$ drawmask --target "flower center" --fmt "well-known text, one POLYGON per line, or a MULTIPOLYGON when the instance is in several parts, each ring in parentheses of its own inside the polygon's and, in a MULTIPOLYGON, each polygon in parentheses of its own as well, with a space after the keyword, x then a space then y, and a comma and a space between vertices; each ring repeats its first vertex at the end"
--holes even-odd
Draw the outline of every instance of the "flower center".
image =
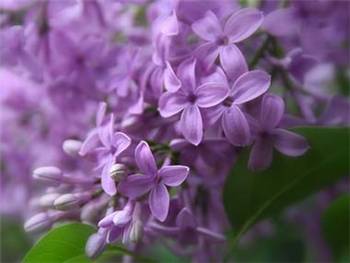
POLYGON ((223 36, 219 37, 216 41, 217 45, 222 46, 227 45, 229 44, 229 40, 227 36, 223 36))
POLYGON ((223 105, 226 107, 230 107, 231 106, 233 102, 233 98, 232 97, 228 97, 223 101, 223 105))
POLYGON ((196 102, 197 98, 198 97, 194 94, 192 93, 188 95, 188 101, 192 104, 194 104, 196 102))

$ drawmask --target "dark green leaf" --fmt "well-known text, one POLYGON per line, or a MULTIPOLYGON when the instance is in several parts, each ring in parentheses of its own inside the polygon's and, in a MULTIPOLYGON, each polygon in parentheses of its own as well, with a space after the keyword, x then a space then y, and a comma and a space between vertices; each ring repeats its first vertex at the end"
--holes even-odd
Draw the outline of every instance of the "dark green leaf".
POLYGON ((232 170, 226 181, 224 192, 224 203, 227 214, 231 222, 238 237, 248 229, 252 225, 261 219, 278 213, 289 205, 302 200, 306 197, 317 192, 323 188, 332 184, 339 180, 342 176, 347 176, 349 172, 348 162, 349 158, 348 148, 349 142, 349 128, 333 128, 305 127, 294 129, 294 131, 306 137, 311 147, 311 148, 304 156, 296 158, 287 157, 275 152, 274 160, 271 167, 264 171, 255 173, 247 170, 247 154, 242 156, 232 170))
POLYGON ((61 263, 78 256, 84 254, 85 246, 87 240, 89 236, 95 232, 95 229, 91 226, 83 224, 75 223, 67 224, 55 228, 51 230, 36 243, 32 249, 28 252, 23 261, 25 263, 39 263, 43 262, 48 263, 61 263))
POLYGON ((328 242, 331 247, 335 257, 338 259, 345 258, 349 248, 349 235, 350 231, 349 227, 350 219, 350 195, 347 194, 336 199, 331 205, 324 213, 322 216, 322 228, 324 236, 328 242))
POLYGON ((23 223, 19 220, 14 220, 14 218, 6 217, 2 217, 0 220, 0 235, 2 242, 0 242, 0 256, 1 254, 0 262, 8 262, 6 263, 14 262, 18 262, 23 256, 26 252, 30 248, 31 242, 27 235, 24 231, 23 227, 23 223))
POLYGON ((89 259, 85 254, 71 258, 63 263, 106 263, 113 262, 115 263, 122 262, 122 258, 123 254, 121 252, 115 251, 106 251, 96 259, 94 260, 89 259))

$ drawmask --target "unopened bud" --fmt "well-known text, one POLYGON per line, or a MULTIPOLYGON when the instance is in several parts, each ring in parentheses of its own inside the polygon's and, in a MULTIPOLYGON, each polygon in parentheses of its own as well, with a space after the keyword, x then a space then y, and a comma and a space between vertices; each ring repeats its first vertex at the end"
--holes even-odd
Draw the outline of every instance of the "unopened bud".
POLYGON ((124 164, 118 163, 114 164, 113 164, 110 170, 110 175, 112 178, 114 180, 118 182, 122 180, 127 174, 127 168, 124 164))
POLYGON ((36 179, 48 182, 60 182, 62 178, 62 172, 59 168, 52 166, 45 166, 47 167, 42 167, 38 168, 33 171, 33 178, 36 179))
POLYGON ((75 193, 71 194, 64 194, 59 197, 54 201, 54 205, 56 209, 63 210, 68 210, 79 207, 79 205, 80 205, 91 198, 91 194, 89 193, 75 193))
POLYGON ((38 214, 37 214, 32 217, 25 222, 24 227, 25 231, 28 232, 41 232, 47 230, 52 227, 53 222, 48 214, 48 213, 43 212, 38 214))
POLYGON ((143 224, 141 220, 137 219, 132 223, 132 224, 129 236, 129 240, 134 243, 136 243, 142 239, 143 235, 143 224))
POLYGON ((62 147, 64 151, 64 152, 73 157, 77 156, 81 148, 82 144, 82 142, 78 140, 69 139, 64 141, 62 147))
POLYGON ((45 195, 41 197, 40 196, 39 202, 39 206, 45 208, 50 208, 54 206, 54 201, 61 195, 58 193, 49 193, 45 195))
POLYGON ((106 245, 106 237, 104 233, 102 233, 98 232, 90 236, 86 244, 85 248, 85 252, 88 257, 92 259, 97 258, 103 251, 106 245))

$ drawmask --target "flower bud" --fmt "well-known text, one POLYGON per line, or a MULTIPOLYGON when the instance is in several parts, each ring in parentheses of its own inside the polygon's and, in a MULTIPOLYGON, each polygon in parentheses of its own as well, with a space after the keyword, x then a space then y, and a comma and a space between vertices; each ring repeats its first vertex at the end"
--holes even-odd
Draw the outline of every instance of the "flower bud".
POLYGON ((143 224, 141 220, 137 219, 132 223, 132 224, 129 236, 129 240, 134 243, 136 243, 142 239, 143 235, 143 224))
POLYGON ((124 164, 118 163, 114 164, 113 164, 110 170, 110 175, 114 181, 120 182, 127 174, 127 168, 124 164))
POLYGON ((37 232, 41 232, 47 230, 52 227, 53 222, 48 214, 48 213, 43 212, 38 214, 37 214, 32 217, 25 222, 24 227, 25 231, 34 233, 37 232))
POLYGON ((54 201, 61 195, 58 193, 49 193, 45 195, 41 197, 40 196, 39 202, 39 206, 45 208, 52 208, 54 205, 54 201))
POLYGON ((104 233, 99 232, 90 236, 86 244, 85 248, 85 252, 88 257, 92 259, 97 258, 103 251, 106 245, 106 237, 104 233))
POLYGON ((36 179, 48 182, 61 182, 62 176, 62 172, 59 168, 52 166, 45 166, 47 167, 42 167, 38 168, 33 171, 33 178, 36 179))
POLYGON ((82 142, 78 140, 69 139, 64 141, 62 147, 65 153, 73 157, 77 156, 81 148, 82 144, 82 142))
POLYGON ((69 194, 71 193, 67 194, 64 194, 59 197, 54 201, 54 205, 56 209, 63 210, 68 210, 76 208, 83 203, 91 198, 91 194, 89 193, 77 193, 69 194))

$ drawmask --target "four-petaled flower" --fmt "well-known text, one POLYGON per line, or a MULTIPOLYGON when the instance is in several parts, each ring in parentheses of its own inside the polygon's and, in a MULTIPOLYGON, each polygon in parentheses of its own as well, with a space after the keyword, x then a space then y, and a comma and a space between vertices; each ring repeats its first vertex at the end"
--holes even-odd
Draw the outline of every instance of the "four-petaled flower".
POLYGON ((308 150, 309 146, 305 138, 297 134, 284 129, 278 128, 278 126, 283 116, 284 110, 284 103, 282 99, 275 95, 267 94, 262 98, 260 115, 258 121, 251 120, 251 123, 256 134, 255 142, 251 151, 248 165, 251 170, 261 170, 266 168, 271 164, 273 155, 273 148, 274 148, 283 154, 294 157, 302 155, 308 150))
POLYGON ((209 108, 218 104, 224 100, 228 93, 228 88, 221 83, 211 82, 207 82, 197 87, 195 72, 196 60, 190 59, 180 65, 177 71, 177 75, 181 83, 181 87, 175 92, 168 91, 162 95, 159 101, 159 109, 161 116, 166 118, 182 112, 180 120, 180 126, 182 133, 186 140, 195 145, 197 145, 202 141, 203 135, 203 123, 202 114, 199 108, 209 108))
POLYGON ((142 174, 134 174, 129 176, 119 184, 118 190, 123 194, 132 199, 137 198, 149 192, 149 197, 148 201, 151 212, 154 217, 160 221, 164 221, 168 214, 170 198, 169 193, 166 186, 175 187, 180 185, 187 178, 189 171, 188 167, 180 165, 163 166, 158 171, 154 157, 146 141, 141 141, 135 149, 135 159, 138 167, 142 174))

